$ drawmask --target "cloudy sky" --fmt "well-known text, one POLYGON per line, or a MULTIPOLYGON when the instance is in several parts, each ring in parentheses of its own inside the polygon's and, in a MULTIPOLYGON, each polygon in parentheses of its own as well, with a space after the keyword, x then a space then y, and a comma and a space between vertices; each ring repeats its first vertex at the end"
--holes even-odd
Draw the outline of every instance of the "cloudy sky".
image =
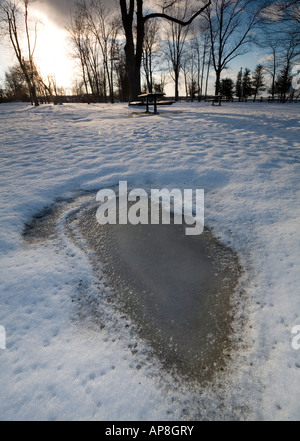
POLYGON ((77 0, 42 0, 39 6, 37 6, 40 10, 46 13, 51 20, 55 21, 64 27, 65 22, 73 7, 77 0))

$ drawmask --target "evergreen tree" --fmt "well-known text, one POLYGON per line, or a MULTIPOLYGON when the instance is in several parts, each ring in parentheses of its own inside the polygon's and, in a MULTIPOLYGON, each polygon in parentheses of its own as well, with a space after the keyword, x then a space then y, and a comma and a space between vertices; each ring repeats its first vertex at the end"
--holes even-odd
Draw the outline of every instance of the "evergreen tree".
POLYGON ((251 72, 250 69, 246 68, 244 72, 242 83, 243 94, 241 95, 246 99, 253 94, 252 82, 251 75, 250 76, 251 72))
POLYGON ((226 97, 226 99, 230 100, 233 98, 233 94, 234 84, 233 80, 229 78, 224 78, 226 79, 222 79, 220 85, 220 94, 226 97))
POLYGON ((256 98, 259 93, 265 90, 264 73, 264 67, 260 64, 259 63, 256 67, 255 71, 252 74, 252 83, 254 98, 254 103, 256 100, 256 98))
POLYGON ((291 68, 283 68, 278 76, 276 80, 275 87, 276 92, 278 95, 281 101, 286 101, 286 96, 289 92, 292 85, 292 81, 291 68))
POLYGON ((235 93, 239 100, 240 102, 242 98, 242 68, 238 73, 235 88, 235 93))

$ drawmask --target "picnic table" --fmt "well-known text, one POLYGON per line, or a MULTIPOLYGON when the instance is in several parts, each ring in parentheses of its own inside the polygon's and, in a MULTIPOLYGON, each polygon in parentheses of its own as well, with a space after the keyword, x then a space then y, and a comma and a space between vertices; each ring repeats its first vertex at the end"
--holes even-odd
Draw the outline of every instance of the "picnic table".
POLYGON ((157 106, 160 105, 170 105, 174 103, 173 101, 158 101, 158 99, 161 99, 164 95, 165 97, 165 93, 161 92, 158 92, 154 93, 144 93, 137 96, 143 100, 141 101, 131 102, 128 104, 133 105, 146 105, 146 112, 149 113, 149 106, 152 105, 154 106, 154 114, 157 114, 157 106))
POLYGON ((221 106, 221 103, 225 101, 223 96, 221 95, 217 95, 213 97, 212 98, 207 100, 207 101, 211 101, 213 106, 216 104, 219 104, 217 105, 221 106))

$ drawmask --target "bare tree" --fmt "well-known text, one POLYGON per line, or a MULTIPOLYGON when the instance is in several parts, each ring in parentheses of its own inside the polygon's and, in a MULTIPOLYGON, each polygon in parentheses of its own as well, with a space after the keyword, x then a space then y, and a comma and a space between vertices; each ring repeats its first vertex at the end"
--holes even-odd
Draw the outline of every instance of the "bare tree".
MULTIPOLYGON (((203 31, 202 48, 202 58, 201 75, 199 70, 198 86, 199 94, 198 100, 201 101, 204 90, 204 82, 205 68, 209 69, 208 63, 210 63, 211 55, 209 40, 209 33, 205 30, 203 31)), ((199 61, 200 63, 200 58, 199 61)))
POLYGON ((276 88, 275 87, 276 79, 279 67, 279 50, 280 42, 276 34, 271 35, 269 34, 264 34, 264 38, 263 40, 262 47, 267 48, 270 52, 264 64, 265 66, 266 72, 270 75, 271 79, 271 86, 269 89, 269 94, 270 92, 273 101, 275 97, 276 88))
POLYGON ((17 65, 10 67, 6 73, 5 71, 5 92, 8 100, 13 101, 18 100, 27 101, 29 100, 28 89, 24 75, 22 70, 18 63, 17 65))
POLYGON ((105 4, 103 0, 82 0, 76 3, 76 7, 68 23, 67 27, 74 50, 74 55, 80 62, 83 81, 86 91, 90 90, 96 100, 99 101, 101 94, 105 103, 107 100, 107 85, 109 90, 110 99, 113 104, 114 100, 114 69, 116 58, 117 38, 120 27, 120 20, 116 16, 113 4, 109 7, 105 4))
POLYGON ((33 33, 30 29, 29 18, 29 6, 31 2, 30 0, 15 1, 7 0, 1 0, 0 6, 1 22, 1 29, 7 37, 8 36, 20 67, 23 73, 29 92, 32 104, 39 105, 39 101, 37 95, 35 77, 36 69, 34 59, 34 55, 37 38, 37 22, 35 22, 33 33), (25 35, 25 39, 21 38, 23 33, 25 35))
MULTIPOLYGON (((125 34, 126 41, 125 48, 127 73, 128 73, 130 96, 130 100, 136 99, 141 90, 141 69, 145 30, 145 23, 149 20, 159 18, 174 22, 182 26, 187 26, 206 9, 212 0, 208 0, 207 3, 187 20, 183 21, 165 13, 169 5, 165 3, 162 8, 162 12, 155 12, 144 15, 143 8, 143 0, 119 0, 122 17, 122 22, 125 34), (136 18, 136 22, 134 24, 134 17, 136 18), (136 28, 136 33, 133 32, 136 28)), ((175 0, 171 1, 171 5, 177 1, 175 0)))
POLYGON ((209 28, 211 48, 212 61, 216 76, 215 91, 215 95, 219 94, 221 75, 223 71, 234 58, 247 52, 249 45, 253 40, 253 29, 258 26, 262 19, 261 12, 264 8, 265 4, 252 0, 213 0, 211 5, 205 10, 204 15, 209 28))
POLYGON ((77 3, 76 8, 73 13, 66 28, 69 34, 74 51, 74 57, 79 60, 82 73, 83 82, 85 86, 86 94, 89 95, 89 91, 92 94, 94 101, 100 101, 101 95, 107 96, 105 92, 106 88, 105 83, 101 85, 100 56, 100 49, 98 40, 91 31, 87 23, 85 3, 77 3))
POLYGON ((271 84, 270 91, 273 100, 277 93, 283 101, 286 99, 286 93, 288 89, 289 78, 293 63, 300 61, 300 34, 297 30, 297 25, 291 22, 287 29, 286 23, 279 19, 269 23, 264 32, 261 46, 269 51, 269 54, 265 63, 266 72, 271 76, 271 84), (278 88, 278 79, 280 76, 280 91, 278 88))
POLYGON ((292 64, 294 60, 300 58, 300 40, 299 36, 292 32, 286 33, 284 41, 283 40, 284 45, 281 52, 281 69, 280 78, 281 86, 278 91, 282 101, 286 101, 286 94, 290 88, 291 82, 291 76, 292 64))
POLYGON ((75 78, 72 85, 72 94, 76 96, 77 97, 81 97, 83 94, 84 96, 84 84, 82 80, 82 79, 75 78))
POLYGON ((210 55, 209 35, 203 23, 200 23, 200 27, 194 28, 191 29, 191 36, 187 41, 184 59, 183 68, 187 93, 193 100, 196 94, 198 94, 198 101, 201 101, 203 94, 204 96, 205 82, 205 70, 210 68, 208 66, 210 55))
POLYGON ((39 76, 37 83, 41 92, 45 97, 45 101, 49 103, 52 102, 57 105, 59 99, 59 95, 63 95, 64 93, 64 89, 60 87, 58 87, 56 77, 53 73, 52 75, 47 75, 46 79, 41 77, 43 76, 39 76))
POLYGON ((66 30, 68 31, 71 44, 73 49, 72 56, 80 61, 80 65, 85 92, 87 95, 89 91, 88 84, 88 75, 86 63, 86 59, 84 47, 85 45, 84 41, 85 39, 85 29, 84 18, 82 13, 78 5, 77 8, 74 12, 69 19, 68 25, 66 26, 66 30))
POLYGON ((109 89, 110 99, 113 104, 114 101, 113 78, 114 65, 114 61, 116 61, 116 42, 120 27, 120 21, 114 12, 115 10, 115 5, 113 4, 109 7, 101 0, 90 0, 82 2, 82 5, 87 24, 98 44, 101 51, 103 67, 104 67, 105 84, 107 79, 109 89))
POLYGON ((299 24, 300 24, 300 1, 298 0, 291 0, 293 1, 288 0, 287 3, 286 12, 289 18, 299 24))
POLYGON ((199 34, 199 29, 191 29, 190 38, 188 38, 184 52, 183 63, 183 71, 185 83, 186 92, 186 96, 190 96, 192 102, 197 94, 200 102, 203 88, 204 72, 206 59, 206 55, 207 47, 205 44, 205 38, 203 38, 203 33, 199 34))
POLYGON ((292 22, 300 24, 300 0, 277 0, 272 2, 268 8, 266 17, 269 22, 279 21, 283 22, 287 21, 291 23, 292 22))
POLYGON ((164 92, 165 88, 168 83, 168 73, 166 69, 162 68, 161 69, 159 73, 160 74, 158 82, 155 82, 154 87, 154 91, 157 92, 164 92))
POLYGON ((129 84, 126 63, 124 47, 121 42, 117 42, 115 50, 115 59, 116 57, 115 66, 115 72, 117 91, 120 101, 124 102, 129 100, 129 84))
POLYGON ((152 93, 155 85, 154 76, 154 72, 157 67, 159 58, 159 53, 161 48, 159 36, 159 24, 158 20, 150 20, 145 25, 145 30, 142 61, 143 69, 145 75, 148 92, 152 93))
MULTIPOLYGON (((178 101, 179 97, 179 81, 180 73, 184 65, 184 53, 185 45, 190 29, 189 25, 183 27, 180 23, 173 21, 167 21, 164 26, 165 53, 167 60, 169 61, 172 79, 174 80, 175 86, 175 101, 178 101)), ((181 22, 184 22, 188 13, 188 0, 184 0, 181 4, 174 3, 170 9, 171 15, 181 22)))

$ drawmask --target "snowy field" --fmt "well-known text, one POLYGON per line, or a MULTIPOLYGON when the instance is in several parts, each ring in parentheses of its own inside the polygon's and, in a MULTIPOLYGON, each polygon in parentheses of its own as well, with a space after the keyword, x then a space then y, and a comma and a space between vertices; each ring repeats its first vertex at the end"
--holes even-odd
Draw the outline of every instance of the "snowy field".
POLYGON ((25 104, 0 104, 1 162, 1 206, 0 325, 6 329, 6 349, 0 349, 0 420, 6 420, 228 420, 300 420, 300 352, 292 348, 292 328, 300 323, 300 246, 300 194, 299 190, 300 104, 229 103, 219 107, 203 103, 173 105, 154 116, 131 116, 133 110, 126 105, 73 105, 31 107, 25 104), (82 284, 91 298, 99 298, 99 314, 111 314, 108 310, 101 312, 101 288, 94 275, 87 255, 66 237, 31 245, 23 241, 24 225, 36 214, 60 198, 67 198, 81 191, 117 185, 120 180, 127 180, 132 187, 151 188, 200 188, 205 190, 205 222, 223 242, 237 251, 245 271, 241 285, 243 294, 235 304, 238 322, 244 324, 235 336, 240 348, 232 357, 228 369, 211 384, 201 385, 176 382, 160 368, 159 362, 148 358, 146 346, 135 336, 127 335, 117 317, 111 318, 111 325, 100 328, 96 320, 78 319, 77 300, 82 284), (140 349, 132 352, 133 343, 140 349))

